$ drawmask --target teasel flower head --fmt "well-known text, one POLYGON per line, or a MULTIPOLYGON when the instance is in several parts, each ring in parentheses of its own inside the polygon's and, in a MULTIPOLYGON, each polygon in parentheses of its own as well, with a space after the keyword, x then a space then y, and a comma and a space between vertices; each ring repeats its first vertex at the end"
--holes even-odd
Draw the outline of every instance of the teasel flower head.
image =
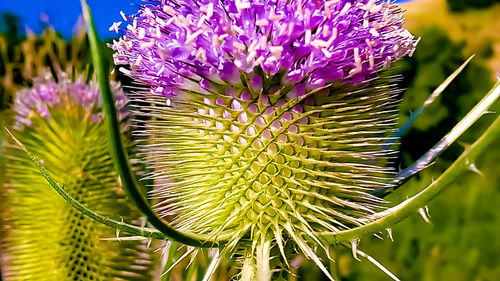
POLYGON ((137 134, 144 137, 143 152, 151 169, 158 212, 180 230, 217 237, 225 233, 232 236, 224 251, 239 257, 243 262, 242 278, 263 280, 275 273, 271 269, 285 265, 295 249, 312 259, 328 274, 317 255, 320 250, 328 256, 328 243, 321 237, 320 232, 336 232, 365 224, 367 216, 383 208, 383 200, 371 194, 376 190, 392 187, 388 179, 394 171, 387 165, 396 152, 382 148, 394 130, 397 111, 397 91, 388 78, 378 78, 377 74, 405 55, 411 55, 417 42, 403 26, 402 10, 393 2, 373 0, 293 1, 180 1, 147 1, 136 14, 128 17, 122 14, 125 20, 131 21, 121 39, 113 43, 115 63, 131 66, 121 70, 145 88, 134 95, 139 114, 150 118, 136 129, 137 134), (283 258, 268 260, 276 254, 283 258))
MULTIPOLYGON (((34 79, 34 84, 32 88, 26 88, 17 92, 14 102, 15 122, 15 128, 20 130, 25 126, 32 127, 33 123, 32 119, 40 118, 51 119, 54 109, 58 115, 63 109, 65 114, 70 115, 74 118, 82 118, 94 122, 98 122, 102 120, 101 105, 99 90, 97 83, 93 82, 91 84, 85 83, 83 77, 79 77, 75 82, 71 81, 65 74, 61 74, 58 81, 51 79, 52 75, 48 74, 47 77, 34 79)), ((113 83, 116 103, 119 113, 119 119, 122 120, 126 118, 128 114, 126 107, 128 100, 119 84, 113 83)))
MULTIPOLYGON (((0 186, 7 197, 2 199, 1 222, 6 231, 0 238, 0 266, 4 280, 26 280, 37 279, 60 280, 150 280, 153 267, 153 250, 148 248, 148 240, 116 242, 118 232, 96 222, 79 212, 53 191, 24 151, 10 141, 5 146, 6 170, 0 186)), ((47 71, 45 76, 33 79, 33 87, 17 91, 13 107, 15 122, 11 133, 48 168, 56 181, 75 199, 99 213, 119 220, 120 216, 140 224, 140 215, 127 200, 114 169, 106 137, 106 127, 100 115, 100 100, 98 84, 94 81, 87 82, 83 77, 71 78, 64 73, 58 73, 57 80, 47 71)), ((116 98, 124 135, 129 127, 127 121, 130 116, 125 106, 128 100, 119 84, 114 83, 112 88, 116 98)))

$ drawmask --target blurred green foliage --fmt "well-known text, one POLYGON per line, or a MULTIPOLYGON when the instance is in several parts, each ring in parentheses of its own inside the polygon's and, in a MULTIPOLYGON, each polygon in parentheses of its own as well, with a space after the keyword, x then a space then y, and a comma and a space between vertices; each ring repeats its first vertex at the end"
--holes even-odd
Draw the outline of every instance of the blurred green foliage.
POLYGON ((491 6, 496 3, 500 3, 500 0, 447 0, 449 7, 452 11, 461 11, 465 10, 469 8, 486 8, 491 6))
POLYGON ((2 80, 0 88, 0 111, 5 110, 11 101, 12 95, 10 91, 8 91, 4 85, 10 78, 6 77, 7 73, 12 75, 12 71, 10 74, 8 65, 11 58, 15 56, 15 48, 20 45, 20 44, 24 38, 20 36, 19 29, 19 19, 14 15, 8 13, 4 13, 0 15, 0 80, 2 80))

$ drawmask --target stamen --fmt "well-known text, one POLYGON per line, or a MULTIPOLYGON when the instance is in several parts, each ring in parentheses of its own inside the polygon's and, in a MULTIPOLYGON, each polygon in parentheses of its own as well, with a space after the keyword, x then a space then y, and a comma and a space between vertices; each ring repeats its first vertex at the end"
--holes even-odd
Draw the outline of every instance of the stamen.
POLYGON ((281 58, 281 54, 283 50, 283 47, 281 46, 272 46, 270 47, 269 48, 270 52, 273 56, 274 57, 278 60, 281 58))
POLYGON ((206 14, 208 18, 211 18, 213 15, 214 9, 214 5, 213 3, 209 3, 206 7, 207 7, 206 10, 206 14))
POLYGON ((144 39, 146 34, 146 30, 143 28, 139 28, 138 31, 138 39, 142 40, 143 39, 144 39))
POLYGON ((161 31, 159 26, 156 26, 156 38, 161 38, 161 31))
POLYGON ((234 43, 233 41, 233 47, 234 47, 242 51, 244 51, 246 47, 245 46, 244 44, 240 43, 235 41, 234 43))
POLYGON ((297 3, 297 11, 299 14, 303 14, 304 13, 303 10, 302 0, 298 0, 297 3))
POLYGON ((144 10, 144 13, 150 18, 155 18, 155 16, 147 6, 144 10))
POLYGON ((203 33, 203 30, 199 30, 194 33, 189 35, 188 35, 185 43, 188 44, 189 44, 195 40, 199 35, 203 33))
POLYGON ((135 62, 135 65, 138 66, 142 63, 143 59, 144 58, 140 55, 139 54, 135 62))
POLYGON ((323 37, 328 37, 329 33, 329 26, 327 25, 326 24, 323 28, 322 33, 323 37))
POLYGON ((246 2, 242 2, 242 0, 236 0, 235 3, 237 9, 239 13, 245 9, 247 9, 251 7, 250 3, 245 1, 246 2))
POLYGON ((165 21, 159 17, 156 17, 155 21, 163 27, 167 26, 166 25, 165 21))
POLYGON ((284 15, 278 14, 273 14, 268 17, 270 21, 271 20, 274 21, 278 21, 284 18, 284 15))
POLYGON ((120 26, 122 22, 120 21, 118 22, 114 22, 110 28, 109 27, 109 31, 116 31, 114 32, 118 33, 119 26, 120 26))
POLYGON ((258 20, 255 22, 256 26, 265 26, 269 24, 269 22, 266 18, 258 20))
POLYGON ((257 53, 254 51, 253 51, 249 53, 246 59, 246 61, 248 64, 256 57, 257 53))
POLYGON ((157 76, 161 77, 165 69, 165 65, 162 65, 158 72, 157 71, 157 76))
POLYGON ((345 15, 349 10, 351 8, 352 4, 348 2, 349 3, 346 3, 344 7, 339 14, 341 16, 345 15))
POLYGON ((340 0, 330 0, 332 1, 327 1, 324 6, 326 16, 330 19, 331 17, 331 13, 330 6, 331 6, 338 2, 340 0))
POLYGON ((128 19, 123 11, 120 11, 120 14, 124 20, 124 21, 128 21, 128 19))
POLYGON ((376 37, 380 36, 379 32, 374 28, 371 28, 370 30, 370 34, 376 37))
POLYGON ((374 69, 375 65, 374 61, 374 57, 373 55, 369 55, 368 60, 369 58, 369 61, 370 69, 374 69))
POLYGON ((361 72, 362 70, 362 61, 359 52, 359 48, 355 48, 354 51, 354 56, 355 68, 350 71, 349 75, 352 76, 361 72))
POLYGON ((310 44, 311 40, 311 35, 312 37, 311 31, 309 28, 307 31, 306 29, 305 36, 305 44, 306 46, 310 44))

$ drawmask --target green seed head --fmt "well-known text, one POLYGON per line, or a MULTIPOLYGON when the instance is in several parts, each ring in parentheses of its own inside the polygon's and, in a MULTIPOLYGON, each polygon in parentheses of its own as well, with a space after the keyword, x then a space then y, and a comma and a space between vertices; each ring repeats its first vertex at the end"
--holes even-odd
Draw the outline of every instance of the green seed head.
MULTIPOLYGON (((102 239, 116 238, 117 234, 114 230, 91 220, 71 206, 53 190, 23 151, 14 145, 8 145, 5 152, 7 159, 5 182, 2 187, 6 194, 2 223, 7 229, 6 236, 1 239, 0 255, 7 260, 1 263, 5 280, 151 280, 150 274, 152 267, 151 250, 147 249, 147 241, 110 241, 102 239)), ((106 138, 106 129, 100 116, 98 87, 94 81, 88 84, 79 79, 73 82, 67 76, 60 74, 57 82, 51 79, 36 80, 33 88, 17 91, 14 108, 16 122, 13 133, 32 153, 38 156, 53 176, 73 198, 99 213, 118 220, 122 218, 139 223, 139 214, 129 204, 119 184, 118 177, 114 170, 106 138)), ((122 113, 126 101, 122 90, 116 84, 114 90, 122 113)))
POLYGON ((389 177, 394 171, 386 166, 394 151, 381 149, 394 129, 397 99, 393 90, 379 81, 372 81, 370 86, 359 89, 331 86, 309 91, 282 86, 275 87, 266 82, 261 90, 246 86, 228 86, 203 93, 189 92, 170 100, 154 95, 140 95, 153 105, 141 107, 143 113, 151 117, 141 132, 145 139, 143 150, 153 171, 150 176, 155 180, 154 196, 158 203, 157 210, 180 230, 211 235, 215 238, 223 233, 232 235, 234 243, 261 244, 261 241, 275 241, 278 249, 289 240, 293 241, 304 251, 318 246, 327 248, 318 234, 322 232, 336 232, 363 224, 366 217, 382 208, 382 200, 370 194, 378 189, 389 187, 389 177))
POLYGON ((140 110, 145 117, 137 129, 139 135, 144 136, 143 151, 148 158, 158 212, 178 229, 214 238, 231 237, 222 253, 236 253, 244 262, 242 279, 267 280, 274 265, 269 264, 275 250, 280 252, 285 264, 291 252, 298 249, 324 269, 314 249, 327 249, 329 245, 322 238, 322 232, 334 233, 365 224, 367 217, 383 207, 382 200, 372 194, 379 189, 390 187, 389 176, 393 171, 386 165, 395 152, 384 147, 394 128, 397 100, 387 82, 377 79, 379 70, 388 68, 392 62, 413 53, 416 43, 412 35, 404 28, 401 9, 394 3, 380 0, 304 1, 289 0, 235 1, 165 1, 153 0, 142 6, 136 14, 123 18, 131 21, 121 39, 112 43, 115 63, 130 66, 122 71, 148 90, 137 95, 140 110), (257 269, 256 277, 247 275, 257 269))

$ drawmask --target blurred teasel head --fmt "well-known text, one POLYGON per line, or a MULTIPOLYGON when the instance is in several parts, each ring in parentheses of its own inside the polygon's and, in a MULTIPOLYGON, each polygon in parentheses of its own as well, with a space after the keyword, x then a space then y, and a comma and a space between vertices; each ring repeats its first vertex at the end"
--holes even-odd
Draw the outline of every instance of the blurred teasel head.
POLYGON ((413 54, 416 43, 412 35, 404 28, 401 8, 390 1, 362 0, 303 1, 299 0, 223 1, 179 1, 146 1, 137 13, 129 17, 122 15, 129 24, 123 37, 113 43, 115 63, 130 66, 121 70, 144 87, 133 95, 137 110, 147 121, 136 127, 136 134, 143 138, 142 151, 152 171, 148 177, 154 180, 153 194, 158 212, 178 229, 186 232, 210 235, 216 239, 223 234, 232 237, 224 249, 228 255, 237 255, 243 262, 242 279, 269 279, 274 269, 287 264, 292 254, 299 252, 312 259, 327 273, 317 255, 320 250, 328 255, 328 243, 318 234, 325 231, 336 232, 362 225, 365 217, 384 208, 383 200, 371 194, 378 190, 391 187, 390 178, 394 171, 388 164, 396 151, 382 148, 395 130, 397 111, 397 91, 389 78, 379 78, 377 74, 404 56, 413 54), (268 260, 274 255, 282 258, 268 260))
MULTIPOLYGON (((53 115, 58 115, 65 114, 64 119, 73 119, 89 123, 93 122, 98 123, 102 118, 102 114, 100 110, 101 104, 97 83, 87 84, 82 77, 77 78, 76 81, 71 81, 67 75, 63 73, 57 78, 61 81, 56 81, 50 78, 52 74, 47 74, 46 77, 34 79, 34 84, 32 88, 26 88, 18 91, 14 102, 15 120, 14 128, 21 131, 26 127, 33 127, 33 121, 37 122, 39 118, 43 118, 47 120, 53 119, 53 115)), ((119 84, 114 83, 114 92, 120 120, 126 119, 128 113, 126 106, 128 100, 119 84)), ((68 129, 76 129, 69 127, 68 129)))
MULTIPOLYGON (((115 239, 119 233, 87 217, 65 202, 48 184, 23 150, 12 143, 5 148, 6 168, 1 188, 6 197, 2 199, 1 221, 5 231, 0 238, 0 255, 5 259, 0 261, 0 268, 6 280, 150 280, 153 266, 152 250, 147 247, 147 241, 105 241, 115 239)), ((139 213, 128 202, 115 173, 106 137, 106 128, 102 119, 99 89, 95 81, 87 81, 82 77, 71 78, 61 71, 55 79, 49 71, 44 76, 33 79, 33 87, 20 90, 16 93, 13 107, 15 122, 12 133, 28 150, 37 154, 54 177, 72 197, 100 213, 117 219, 122 218, 140 223, 139 213)), ((119 84, 113 83, 113 89, 123 131, 128 128, 129 113, 125 107, 128 101, 119 84)))

